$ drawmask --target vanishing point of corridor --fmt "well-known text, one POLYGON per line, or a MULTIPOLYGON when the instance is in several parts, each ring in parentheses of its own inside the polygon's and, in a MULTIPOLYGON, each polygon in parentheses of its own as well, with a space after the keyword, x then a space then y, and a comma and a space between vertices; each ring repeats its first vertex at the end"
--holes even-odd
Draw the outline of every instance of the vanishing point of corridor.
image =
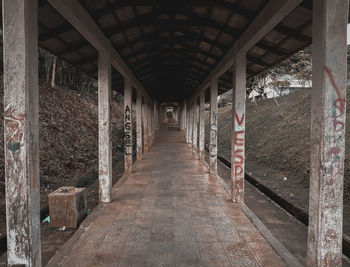
POLYGON ((238 206, 230 201, 230 197, 217 181, 215 176, 209 175, 206 167, 199 161, 194 159, 184 142, 183 133, 179 131, 161 131, 156 139, 156 143, 141 161, 136 162, 133 173, 125 176, 121 181, 114 186, 112 195, 113 199, 112 203, 101 205, 85 220, 75 234, 58 252, 47 266, 284 266, 283 262, 248 219, 238 206))

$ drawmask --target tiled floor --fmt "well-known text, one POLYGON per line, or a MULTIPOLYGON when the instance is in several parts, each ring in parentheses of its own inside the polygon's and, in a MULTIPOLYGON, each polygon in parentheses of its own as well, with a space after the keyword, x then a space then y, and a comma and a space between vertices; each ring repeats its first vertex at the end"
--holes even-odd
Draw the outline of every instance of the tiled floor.
POLYGON ((164 142, 167 133, 163 133, 163 142, 158 142, 145 154, 145 158, 134 165, 134 171, 125 181, 122 185, 113 189, 113 202, 107 205, 99 206, 83 223, 75 234, 58 252, 54 258, 50 261, 49 266, 231 266, 285 266, 282 261, 240 209, 230 201, 228 196, 218 183, 215 178, 208 174, 206 168, 198 160, 194 160, 190 152, 183 143, 174 143, 164 142))

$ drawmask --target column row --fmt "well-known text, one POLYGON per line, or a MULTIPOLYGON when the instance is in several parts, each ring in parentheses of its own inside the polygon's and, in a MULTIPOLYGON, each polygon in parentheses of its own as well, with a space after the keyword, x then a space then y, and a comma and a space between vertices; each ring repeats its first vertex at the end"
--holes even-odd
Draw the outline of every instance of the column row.
MULTIPOLYGON (((349 0, 313 0, 313 64, 311 118, 310 176, 309 207, 308 248, 308 266, 342 266, 343 209, 343 198, 346 116, 346 90, 347 64, 346 60, 347 46, 346 38, 349 4, 349 0)), ((232 128, 231 143, 231 198, 233 202, 244 202, 245 148, 246 94, 246 51, 236 51, 233 60, 232 128)), ((204 116, 202 116, 204 101, 204 91, 199 94, 199 120, 198 116, 198 95, 187 101, 185 122, 186 142, 196 158, 203 160, 204 125, 204 116), (199 124, 199 140, 197 141, 198 126, 199 124)), ((218 109, 217 105, 218 83, 217 78, 212 78, 210 84, 210 107, 209 170, 212 175, 217 173, 217 142, 218 130, 217 123, 218 109)))

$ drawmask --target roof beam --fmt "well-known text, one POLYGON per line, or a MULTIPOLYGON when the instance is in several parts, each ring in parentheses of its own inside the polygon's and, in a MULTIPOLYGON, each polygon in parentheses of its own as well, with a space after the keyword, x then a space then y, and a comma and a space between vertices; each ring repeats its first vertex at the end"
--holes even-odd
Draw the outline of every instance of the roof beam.
POLYGON ((201 75, 202 76, 207 74, 206 72, 194 66, 188 67, 178 64, 165 64, 161 65, 152 65, 148 68, 141 70, 143 71, 138 72, 139 76, 140 77, 145 74, 148 73, 168 73, 169 77, 170 76, 174 75, 169 71, 175 71, 180 72, 183 74, 187 72, 191 72, 197 75, 201 75))
POLYGON ((220 77, 227 69, 233 65, 233 60, 234 56, 238 53, 246 53, 250 49, 257 43, 267 34, 272 30, 293 10, 299 5, 302 0, 270 0, 263 9, 256 17, 246 30, 222 59, 215 67, 207 77, 196 90, 193 96, 198 96, 201 91, 206 89, 209 86, 211 79, 220 77))
POLYGON ((44 33, 39 34, 39 38, 38 36, 39 41, 44 41, 63 33, 68 31, 72 29, 71 25, 67 24, 63 24, 56 27, 52 28, 48 31, 42 32, 44 33))
POLYGON ((111 63, 115 69, 117 69, 124 77, 129 78, 134 86, 145 91, 142 85, 115 49, 83 6, 76 0, 47 0, 69 23, 71 23, 73 27, 99 51, 101 51, 109 53, 111 57, 111 63))
POLYGON ((312 42, 312 38, 308 36, 301 34, 299 31, 291 29, 287 27, 280 25, 279 25, 274 29, 277 31, 283 34, 291 37, 301 42, 311 43, 312 42))
MULTIPOLYGON (((161 60, 165 62, 174 61, 179 62, 185 64, 196 62, 195 63, 201 64, 201 66, 208 66, 214 65, 199 59, 193 56, 185 55, 178 54, 180 55, 178 55, 174 53, 174 55, 166 56, 167 57, 162 57, 159 59, 159 57, 156 58, 157 60, 161 60)), ((153 56, 151 59, 147 59, 147 61, 139 61, 135 64, 132 64, 133 68, 135 71, 135 73, 137 69, 143 68, 147 65, 151 64, 153 60, 153 56)))
POLYGON ((120 25, 116 26, 108 27, 102 29, 106 36, 110 37, 129 28, 139 25, 148 25, 152 26, 156 25, 163 26, 163 25, 170 26, 178 25, 190 27, 188 26, 209 26, 233 36, 233 39, 237 39, 241 34, 241 30, 235 29, 226 25, 221 24, 212 19, 197 14, 189 9, 177 8, 176 7, 168 8, 161 7, 155 9, 150 12, 143 14, 131 19, 126 21, 120 25), (186 16, 190 19, 179 20, 167 19, 157 19, 158 15, 159 16, 163 14, 181 14, 186 16))
POLYGON ((136 52, 136 54, 131 53, 130 55, 126 56, 125 57, 126 60, 130 60, 132 58, 137 57, 144 54, 150 53, 154 54, 167 53, 184 53, 186 54, 191 53, 200 54, 208 57, 217 61, 219 60, 219 57, 215 55, 209 53, 196 47, 191 46, 185 43, 175 42, 177 43, 165 42, 161 44, 166 44, 173 45, 175 44, 183 46, 181 48, 167 47, 163 48, 158 46, 157 44, 145 47, 136 52))
MULTIPOLYGON (((168 27, 164 27, 146 34, 137 38, 132 41, 133 46, 134 45, 141 42, 155 42, 167 40, 171 39, 180 40, 186 42, 197 41, 206 43, 225 51, 227 51, 230 47, 214 40, 206 38, 206 37, 188 29, 184 27, 183 29, 171 25, 168 27), (172 34, 176 32, 184 34, 182 35, 171 36, 169 37, 160 35, 163 33, 168 33, 168 32, 172 34)), ((117 46, 120 51, 124 49, 129 47, 129 44, 125 44, 120 46, 117 46)))
POLYGON ((56 50, 55 53, 62 55, 71 53, 72 52, 79 49, 89 45, 91 44, 84 39, 81 40, 77 41, 68 44, 66 47, 59 50, 56 50))
POLYGON ((268 52, 274 53, 275 54, 281 56, 289 55, 291 52, 288 50, 280 48, 281 47, 274 46, 265 41, 262 40, 256 44, 256 46, 265 50, 268 52))
POLYGON ((255 64, 259 65, 263 67, 268 66, 269 66, 271 65, 267 62, 258 57, 255 56, 251 54, 247 54, 246 58, 247 60, 248 61, 249 61, 255 64))
MULTIPOLYGON (((210 0, 190 0, 185 2, 186 6, 191 6, 189 7, 196 6, 218 6, 226 8, 230 10, 236 14, 238 14, 249 19, 250 18, 254 17, 254 13, 248 10, 241 7, 237 4, 232 3, 222 0, 218 0, 214 1, 210 0)), ((130 0, 120 0, 114 3, 111 3, 99 9, 92 11, 91 13, 94 18, 98 18, 111 12, 111 11, 131 5, 130 0)), ((137 6, 137 5, 148 6, 153 6, 154 2, 147 0, 132 0, 133 4, 137 6)), ((183 1, 163 1, 159 4, 170 4, 173 6, 177 6, 185 4, 183 1)))

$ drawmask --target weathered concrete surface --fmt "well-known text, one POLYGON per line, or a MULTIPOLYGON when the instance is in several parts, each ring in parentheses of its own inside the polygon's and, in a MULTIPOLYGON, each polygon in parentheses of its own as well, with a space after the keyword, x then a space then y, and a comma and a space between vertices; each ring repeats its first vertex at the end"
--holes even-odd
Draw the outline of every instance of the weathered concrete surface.
POLYGON ((193 106, 193 122, 192 143, 192 152, 195 158, 198 159, 198 122, 199 116, 198 111, 197 98, 193 106))
POLYGON ((308 255, 308 266, 341 266, 342 260, 342 233, 343 211, 343 190, 344 168, 346 97, 346 37, 349 0, 318 0, 313 2, 313 78, 311 120, 311 138, 309 212, 308 255))
POLYGON ((246 93, 246 53, 240 53, 235 56, 233 70, 233 83, 232 106, 232 128, 231 151, 231 180, 232 178, 231 187, 231 197, 233 202, 244 202, 244 195, 245 151, 245 125, 246 93))
POLYGON ((49 202, 50 225, 53 227, 61 227, 74 228, 78 227, 82 220, 86 217, 87 207, 87 193, 85 188, 62 187, 49 194, 48 198, 49 202))
POLYGON ((99 120, 99 190, 99 197, 101 202, 111 202, 112 177, 112 159, 111 126, 111 107, 110 109, 111 101, 111 70, 110 55, 107 53, 99 53, 98 64, 98 98, 99 120))
POLYGON ((190 115, 189 117, 190 111, 190 104, 186 102, 186 116, 185 123, 186 121, 185 128, 186 132, 185 130, 186 141, 187 145, 188 145, 190 141, 189 138, 189 129, 190 131, 189 126, 190 128, 189 123, 190 115))
POLYGON ((147 129, 148 137, 148 149, 152 146, 153 142, 152 125, 151 105, 151 100, 149 99, 145 102, 147 103, 146 107, 147 117, 147 123, 148 131, 147 129))
POLYGON ((157 107, 157 103, 155 100, 153 106, 153 110, 154 126, 154 136, 156 135, 159 129, 159 123, 157 111, 158 110, 157 107))
POLYGON ((193 103, 190 102, 188 106, 189 106, 189 110, 188 114, 189 112, 188 123, 188 146, 192 151, 192 145, 193 129, 193 103))
POLYGON ((137 155, 136 156, 137 160, 141 160, 142 158, 142 92, 139 88, 137 91, 136 108, 136 153, 137 155))
POLYGON ((124 83, 125 83, 124 90, 124 158, 125 172, 127 173, 131 173, 132 171, 132 147, 133 143, 132 138, 132 118, 131 114, 132 106, 132 89, 131 84, 129 79, 125 78, 124 83))
POLYGON ((186 101, 184 100, 181 106, 181 125, 180 123, 181 130, 184 130, 186 127, 186 101))
MULTIPOLYGON (((229 196, 212 175, 208 174, 205 166, 199 161, 194 160, 184 143, 156 143, 151 151, 145 154, 143 160, 136 162, 134 166, 135 172, 129 176, 121 186, 113 188, 113 203, 106 205, 100 205, 82 224, 73 237, 61 248, 53 259, 49 262, 48 266, 192 266, 284 266, 284 264, 237 205, 231 202, 229 196)), ((176 133, 183 138, 182 132, 178 131, 170 134, 176 133)))
POLYGON ((202 91, 199 97, 199 158, 200 160, 204 160, 205 139, 205 91, 206 90, 202 91))
POLYGON ((32 266, 41 266, 40 219, 39 136, 39 109, 38 86, 38 50, 37 1, 24 1, 2 0, 3 15, 4 83, 4 143, 6 194, 6 217, 8 262, 9 266, 19 265, 32 266))
POLYGON ((147 113, 147 109, 145 101, 145 97, 144 96, 144 101, 142 105, 142 118, 143 136, 143 151, 146 152, 147 152, 149 147, 148 144, 149 144, 148 139, 148 126, 147 113))
POLYGON ((210 90, 210 143, 209 150, 210 160, 209 167, 210 173, 216 174, 217 170, 217 115, 218 107, 217 103, 218 89, 218 81, 217 79, 213 79, 212 81, 211 79, 210 90))
POLYGON ((151 147, 153 143, 153 127, 152 110, 152 102, 149 98, 148 103, 147 109, 148 113, 148 127, 149 127, 148 131, 149 137, 148 136, 149 140, 149 147, 151 147))

